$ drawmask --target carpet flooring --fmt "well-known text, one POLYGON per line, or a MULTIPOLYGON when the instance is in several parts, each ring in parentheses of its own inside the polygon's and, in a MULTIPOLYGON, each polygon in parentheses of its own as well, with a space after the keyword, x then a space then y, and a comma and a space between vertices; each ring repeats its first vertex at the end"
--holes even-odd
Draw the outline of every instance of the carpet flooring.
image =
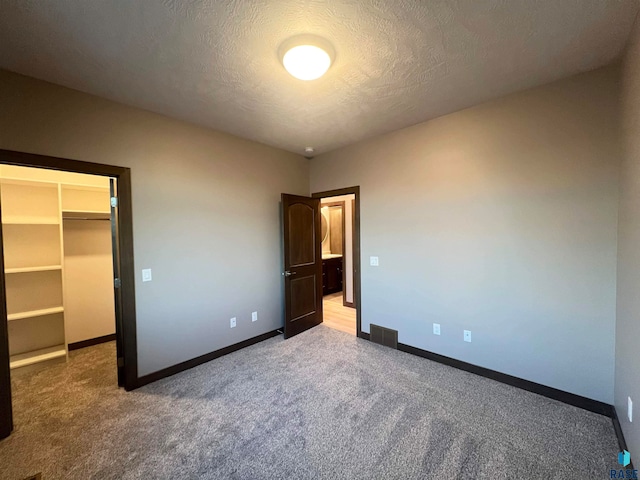
POLYGON ((616 468, 617 442, 610 419, 509 386, 398 351, 382 347, 321 325, 289 340, 276 337, 129 393, 116 388, 115 345, 109 343, 72 352, 69 362, 13 375, 15 433, 0 443, 0 479, 19 480, 41 471, 44 479, 426 479, 446 478, 467 479, 609 479, 609 468, 616 468))

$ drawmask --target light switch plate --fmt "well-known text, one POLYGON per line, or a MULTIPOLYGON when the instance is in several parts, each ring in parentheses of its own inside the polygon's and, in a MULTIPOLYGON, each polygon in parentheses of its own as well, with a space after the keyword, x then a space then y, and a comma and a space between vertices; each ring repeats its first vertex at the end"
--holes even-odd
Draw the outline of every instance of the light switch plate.
POLYGON ((633 416, 633 403, 631 398, 629 396, 628 398, 628 416, 629 422, 632 422, 633 416))
POLYGON ((379 258, 376 256, 370 256, 370 266, 379 266, 379 258))
POLYGON ((471 332, 467 330, 464 330, 464 341, 467 342, 471 342, 471 332))
POLYGON ((256 311, 254 312, 252 312, 252 322, 256 322, 258 319, 258 312, 256 311))
POLYGON ((142 272, 142 281, 144 282, 148 282, 152 281, 152 270, 150 269, 143 269, 142 272))
POLYGON ((435 335, 439 335, 441 334, 440 325, 441 324, 433 323, 433 334, 435 335))
POLYGON ((230 328, 235 328, 236 326, 236 317, 234 317, 230 319, 230 328))

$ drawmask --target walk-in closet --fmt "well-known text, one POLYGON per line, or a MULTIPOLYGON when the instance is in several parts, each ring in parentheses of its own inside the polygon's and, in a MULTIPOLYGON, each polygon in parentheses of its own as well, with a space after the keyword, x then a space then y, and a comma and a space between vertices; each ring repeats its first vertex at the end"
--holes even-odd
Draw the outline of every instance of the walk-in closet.
POLYGON ((0 198, 1 202, 5 277, 7 302, 10 363, 12 369, 58 358, 66 358, 70 348, 113 337, 115 333, 110 188, 109 179, 105 177, 31 168, 2 165, 0 169, 0 198))

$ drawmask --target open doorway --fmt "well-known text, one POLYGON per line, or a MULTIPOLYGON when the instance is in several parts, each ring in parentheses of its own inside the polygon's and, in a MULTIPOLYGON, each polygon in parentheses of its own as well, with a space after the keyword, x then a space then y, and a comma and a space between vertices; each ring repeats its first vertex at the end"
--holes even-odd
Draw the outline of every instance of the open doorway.
POLYGON ((315 193, 312 197, 320 199, 322 253, 323 311, 323 322, 326 326, 357 336, 361 335, 360 320, 360 268, 359 195, 359 186, 344 189, 315 193))
MULTIPOLYGON (((69 358, 80 351, 94 363, 96 355, 86 355, 86 349, 101 348, 101 355, 107 354, 114 386, 123 386, 128 390, 137 387, 137 357, 135 341, 135 309, 134 305, 130 169, 0 150, 0 243, 1 247, 0 308, 3 319, 0 330, 0 438, 8 436, 13 428, 13 403, 29 397, 28 386, 33 386, 32 379, 46 382, 49 370, 69 363, 69 358)), ((51 374, 50 382, 61 381, 65 376, 51 374)), ((55 392, 58 385, 52 384, 42 391, 55 392)), ((91 375, 93 364, 87 364, 87 375, 91 375)))
POLYGON ((321 219, 323 300, 323 321, 325 325, 356 336, 356 312, 353 297, 353 206, 355 200, 355 194, 342 195, 344 196, 322 198, 320 203, 321 219))
POLYGON ((106 177, 0 164, 0 204, 2 208, 3 243, 10 363, 13 372, 23 372, 23 368, 57 359, 68 359, 69 351, 103 342, 114 341, 116 328, 113 288, 113 258, 110 197, 110 179, 106 177))

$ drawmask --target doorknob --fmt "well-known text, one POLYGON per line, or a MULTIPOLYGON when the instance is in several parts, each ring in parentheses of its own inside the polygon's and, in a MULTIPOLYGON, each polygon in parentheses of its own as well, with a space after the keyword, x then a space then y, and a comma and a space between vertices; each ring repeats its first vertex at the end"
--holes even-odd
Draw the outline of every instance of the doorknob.
POLYGON ((288 277, 296 274, 296 272, 294 272, 286 271, 282 273, 283 276, 288 277))

